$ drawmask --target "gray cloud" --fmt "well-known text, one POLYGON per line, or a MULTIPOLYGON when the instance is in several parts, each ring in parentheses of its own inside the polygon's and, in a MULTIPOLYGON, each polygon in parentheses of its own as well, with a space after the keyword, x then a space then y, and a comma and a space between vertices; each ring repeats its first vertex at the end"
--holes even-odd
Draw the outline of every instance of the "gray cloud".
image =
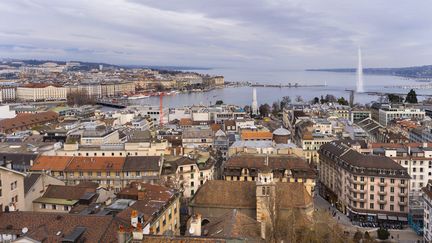
POLYGON ((430 64, 432 52, 431 9, 432 3, 427 0, 412 2, 400 0, 387 1, 297 0, 265 0, 261 1, 239 0, 193 0, 189 1, 167 0, 109 0, 65 0, 61 1, 45 0, 5 0, 0 2, 0 57, 69 59, 107 62, 122 64, 182 65, 191 66, 271 68, 286 69, 317 67, 351 67, 355 65, 356 48, 362 45, 365 66, 401 66, 430 64))

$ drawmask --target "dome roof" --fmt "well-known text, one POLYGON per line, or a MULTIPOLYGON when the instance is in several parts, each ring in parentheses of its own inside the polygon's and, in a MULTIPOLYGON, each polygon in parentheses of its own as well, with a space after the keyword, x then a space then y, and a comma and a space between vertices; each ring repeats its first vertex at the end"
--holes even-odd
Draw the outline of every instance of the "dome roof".
POLYGON ((288 136, 292 133, 286 129, 282 127, 281 127, 277 129, 272 133, 275 135, 284 136, 288 136))

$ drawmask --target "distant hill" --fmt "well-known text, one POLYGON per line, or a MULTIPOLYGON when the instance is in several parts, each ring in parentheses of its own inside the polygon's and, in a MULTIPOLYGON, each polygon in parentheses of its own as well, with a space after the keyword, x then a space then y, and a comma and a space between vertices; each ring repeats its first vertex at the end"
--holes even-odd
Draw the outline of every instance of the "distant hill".
MULTIPOLYGON (((397 68, 364 68, 363 73, 367 74, 386 75, 390 75, 403 77, 424 79, 427 78, 432 78, 432 65, 426 65, 424 66, 405 67, 397 68)), ((315 71, 336 72, 356 72, 356 69, 352 68, 337 68, 333 69, 308 69, 305 71, 315 71)))

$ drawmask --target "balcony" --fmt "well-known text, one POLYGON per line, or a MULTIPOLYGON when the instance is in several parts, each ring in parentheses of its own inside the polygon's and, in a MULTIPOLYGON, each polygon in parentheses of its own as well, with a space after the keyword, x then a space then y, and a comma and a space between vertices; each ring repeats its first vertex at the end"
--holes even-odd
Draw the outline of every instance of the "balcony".
POLYGON ((352 183, 359 185, 364 185, 368 182, 364 181, 359 181, 352 179, 354 178, 348 177, 348 180, 352 183))
POLYGON ((407 184, 403 184, 399 183, 398 186, 401 188, 406 188, 407 186, 407 184))
POLYGON ((406 197, 408 195, 405 191, 404 193, 400 192, 397 194, 401 197, 406 197))
POLYGON ((406 200, 405 202, 398 201, 400 202, 397 203, 401 206, 406 206, 407 204, 406 200))
MULTIPOLYGON (((361 199, 353 197, 352 195, 348 195, 348 198, 352 201, 359 202, 361 199)), ((364 200, 363 198, 362 200, 364 200)))
POLYGON ((387 202, 387 200, 378 200, 378 203, 381 204, 386 204, 387 202))
POLYGON ((378 195, 383 195, 383 196, 387 195, 387 191, 378 191, 378 195))
POLYGON ((381 186, 387 186, 387 182, 379 182, 378 185, 381 186))

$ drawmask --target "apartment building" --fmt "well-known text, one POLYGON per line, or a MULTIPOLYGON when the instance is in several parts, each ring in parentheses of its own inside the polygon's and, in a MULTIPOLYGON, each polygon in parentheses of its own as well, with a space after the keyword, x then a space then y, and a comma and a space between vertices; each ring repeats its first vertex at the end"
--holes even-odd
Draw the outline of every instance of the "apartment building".
POLYGON ((0 166, 0 214, 4 211, 8 211, 25 210, 25 200, 24 185, 24 181, 26 174, 11 169, 6 167, 0 166))
POLYGON ((182 136, 182 143, 184 148, 195 149, 195 148, 204 147, 212 147, 214 142, 214 136, 213 131, 209 128, 188 128, 183 131, 182 136))
POLYGON ((367 155, 361 154, 340 141, 334 141, 321 146, 320 151, 319 177, 320 189, 319 193, 343 212, 351 219, 357 221, 377 221, 383 219, 382 214, 385 219, 394 219, 403 222, 407 222, 408 206, 408 195, 410 183, 410 177, 406 168, 403 167, 391 159, 383 156, 367 155))
POLYGON ((61 185, 48 185, 43 195, 33 200, 33 211, 38 212, 65 213, 69 213, 75 207, 79 205, 88 205, 96 200, 98 195, 97 196, 96 189, 97 185, 86 186, 86 183, 71 186, 61 185))
POLYGON ((316 174, 314 169, 306 161, 299 157, 291 155, 253 155, 239 154, 228 159, 224 165, 223 178, 228 181, 258 181, 257 177, 260 171, 270 172, 274 181, 276 182, 303 183, 310 195, 313 195, 315 186, 316 174))
POLYGON ((422 188, 426 186, 430 178, 432 178, 432 147, 429 147, 427 143, 410 143, 408 144, 372 144, 373 150, 373 154, 387 157, 393 160, 402 166, 407 169, 407 171, 411 178, 410 183, 410 192, 409 190, 411 196, 421 196, 422 192, 422 188))
POLYGON ((135 231, 140 232, 140 235, 163 235, 169 232, 175 235, 180 235, 180 194, 178 191, 163 186, 137 182, 132 184, 120 191, 117 195, 118 198, 123 199, 128 199, 137 200, 131 206, 116 215, 117 218, 126 222, 131 222, 131 228, 135 231))
POLYGON ((162 169, 163 158, 159 156, 125 156, 121 157, 108 155, 103 157, 95 156, 51 156, 41 155, 35 161, 30 170, 34 172, 43 172, 63 181, 68 185, 76 185, 83 182, 90 181, 96 183, 103 188, 112 189, 117 192, 119 191, 131 182, 137 181, 144 182, 155 183, 159 182, 162 169))
POLYGON ((25 204, 25 211, 33 211, 33 201, 38 198, 42 196, 46 191, 49 185, 66 185, 63 181, 48 175, 45 173, 30 173, 25 176, 24 182, 25 204))
POLYGON ((418 127, 420 128, 415 128, 410 130, 408 133, 409 138, 410 142, 419 143, 428 143, 432 142, 432 131, 431 127, 418 127))
POLYGON ((425 242, 432 242, 432 180, 428 180, 428 182, 424 188, 422 188, 423 196, 423 225, 423 235, 425 242))
POLYGON ((16 88, 14 87, 9 87, 3 86, 5 87, 0 87, 0 103, 11 102, 16 100, 16 88))
POLYGON ((297 145, 303 149, 303 155, 306 160, 310 163, 316 164, 320 163, 318 150, 322 145, 330 142, 336 139, 332 134, 333 127, 331 123, 323 119, 317 119, 313 121, 311 120, 305 120, 301 121, 295 125, 295 129, 294 140, 297 145))
POLYGON ((202 155, 204 156, 188 157, 176 157, 168 158, 164 161, 163 172, 162 172, 164 180, 166 184, 181 191, 184 198, 191 198, 197 191, 206 181, 215 179, 216 177, 215 165, 216 161, 208 155, 202 155))
POLYGON ((17 87, 16 94, 16 98, 21 101, 45 101, 62 100, 66 100, 67 96, 67 88, 65 87, 49 84, 36 83, 32 84, 28 84, 23 86, 17 87))
POLYGON ((395 119, 410 119, 414 118, 419 120, 423 120, 425 116, 425 111, 423 110, 418 109, 398 108, 381 108, 383 109, 379 109, 379 123, 384 126, 387 126, 389 122, 395 119))
POLYGON ((57 122, 58 116, 56 112, 51 111, 42 112, 33 114, 20 114, 13 118, 6 119, 0 120, 0 132, 5 133, 10 133, 18 131, 26 130, 30 130, 35 126, 44 125, 51 122, 57 122))

